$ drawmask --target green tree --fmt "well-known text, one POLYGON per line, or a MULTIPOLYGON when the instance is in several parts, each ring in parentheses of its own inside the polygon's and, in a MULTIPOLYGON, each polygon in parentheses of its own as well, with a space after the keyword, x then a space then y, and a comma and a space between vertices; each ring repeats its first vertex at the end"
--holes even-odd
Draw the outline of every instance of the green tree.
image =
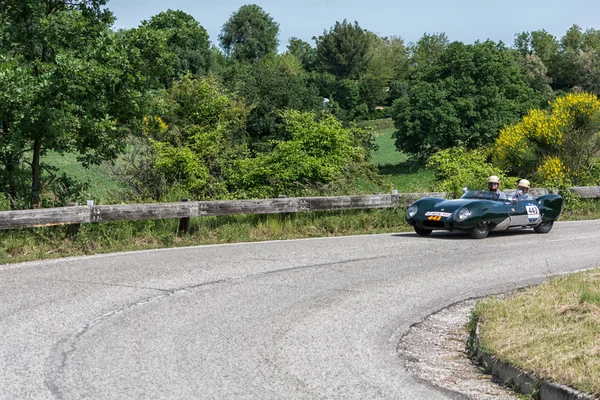
POLYGON ((382 80, 387 87, 391 81, 398 80, 405 80, 408 78, 409 64, 409 56, 408 51, 404 44, 403 40, 399 37, 394 36, 388 37, 380 37, 371 33, 372 49, 372 57, 367 69, 366 73, 371 76, 382 80))
POLYGON ((370 34, 359 26, 356 21, 353 25, 345 20, 342 23, 338 22, 328 32, 324 31, 323 35, 315 38, 316 42, 317 64, 321 71, 328 72, 341 79, 358 79, 367 69, 372 57, 371 48, 372 43, 370 34))
POLYGON ((223 26, 219 38, 221 46, 228 55, 239 61, 246 61, 250 62, 255 61, 266 56, 276 54, 278 43, 279 24, 274 21, 272 17, 259 6, 254 4, 241 6, 237 11, 233 13, 229 19, 223 26))
POLYGON ((493 143, 502 127, 518 119, 534 106, 539 106, 541 99, 528 85, 516 60, 502 44, 487 41, 468 45, 458 42, 451 43, 436 62, 414 77, 408 88, 407 95, 395 101, 392 110, 392 116, 397 130, 395 134, 397 149, 422 159, 440 150, 456 146, 463 146, 469 149, 478 148, 493 143))
POLYGON ((302 64, 305 70, 309 72, 313 70, 315 65, 316 57, 316 50, 308 43, 298 38, 292 37, 289 41, 287 48, 287 53, 294 55, 302 64))
POLYGON ((147 21, 142 21, 141 27, 150 29, 154 29, 164 31, 166 35, 167 49, 174 54, 174 72, 175 76, 180 76, 188 72, 197 76, 201 76, 207 73, 210 67, 211 60, 209 37, 205 29, 190 15, 178 10, 176 11, 170 9, 152 17, 147 21))
POLYGON ((293 109, 306 111, 315 110, 322 107, 322 98, 318 96, 316 89, 309 84, 309 75, 304 69, 296 57, 290 54, 285 54, 264 58, 252 64, 242 63, 236 63, 234 74, 230 80, 229 86, 231 90, 236 92, 245 98, 251 110, 248 120, 248 131, 253 139, 260 142, 270 139, 275 135, 276 115, 279 109, 293 109))
POLYGON ((433 65, 442 56, 449 44, 449 41, 445 33, 424 34, 416 43, 409 45, 410 58, 411 66, 423 68, 433 65))
MULTIPOLYGON (((114 18, 105 7, 106 0, 33 0, 29 1, 7 0, 0 3, 0 24, 4 30, 0 50, 1 56, 5 61, 2 67, 8 75, 16 78, 15 82, 1 80, 3 93, 15 93, 13 98, 3 97, 0 141, 4 146, 1 163, 7 181, 2 184, 15 196, 21 182, 14 181, 26 170, 30 175, 30 205, 39 206, 42 186, 42 166, 40 159, 46 150, 55 150, 59 152, 76 152, 84 165, 114 159, 123 148, 123 137, 128 134, 127 125, 143 113, 148 80, 140 74, 141 61, 130 53, 131 49, 110 30, 114 18), (26 163, 24 158, 31 154, 31 160, 26 163)), ((26 193, 18 193, 19 197, 27 197, 26 193)))
POLYGON ((522 33, 514 44, 521 52, 528 51, 532 54, 539 56, 547 68, 549 77, 552 81, 553 90, 560 91, 582 90, 600 94, 600 31, 592 29, 583 30, 577 25, 573 25, 559 41, 544 31, 537 31, 530 34, 522 33))
POLYGON ((545 30, 537 30, 539 31, 523 32, 517 35, 516 36, 514 44, 515 48, 524 55, 535 55, 548 67, 553 61, 559 52, 560 44, 556 38, 545 30))

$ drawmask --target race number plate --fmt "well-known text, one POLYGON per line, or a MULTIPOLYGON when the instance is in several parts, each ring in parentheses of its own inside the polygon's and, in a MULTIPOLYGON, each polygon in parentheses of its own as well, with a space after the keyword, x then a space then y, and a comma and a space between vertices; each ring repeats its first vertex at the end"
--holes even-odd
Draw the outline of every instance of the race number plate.
POLYGON ((452 213, 444 212, 429 211, 425 213, 425 216, 435 216, 444 217, 448 217, 452 215, 452 213))

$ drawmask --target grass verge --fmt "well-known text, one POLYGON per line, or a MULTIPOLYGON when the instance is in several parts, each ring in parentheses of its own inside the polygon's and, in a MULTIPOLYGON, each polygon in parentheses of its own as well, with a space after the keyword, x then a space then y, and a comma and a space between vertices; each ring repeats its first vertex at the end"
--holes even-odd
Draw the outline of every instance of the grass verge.
POLYGON ((600 269, 551 279, 543 284, 514 294, 502 300, 494 298, 483 301, 476 306, 475 313, 479 321, 481 347, 487 352, 496 356, 501 360, 527 371, 533 372, 536 376, 570 386, 584 392, 595 394, 600 394, 600 345, 598 339, 600 335, 600 269))
POLYGON ((25 229, 0 232, 0 263, 11 263, 34 260, 124 251, 188 246, 210 244, 292 239, 303 238, 398 232, 411 230, 404 220, 405 208, 315 212, 293 214, 249 215, 192 218, 190 222, 190 231, 186 234, 178 234, 178 220, 131 221, 81 225, 80 233, 71 237, 68 232, 68 228, 63 226, 25 229))
MULTIPOLYGON (((160 220, 111 222, 95 224, 82 224, 79 233, 70 237, 68 227, 60 226, 0 231, 0 264, 72 256, 136 250, 224 243, 246 242, 364 234, 369 234, 412 231, 404 219, 405 207, 388 209, 332 211, 263 215, 247 215, 191 218, 189 234, 178 234, 178 219, 160 220)), ((596 219, 600 218, 600 208, 598 200, 586 200, 581 202, 578 209, 568 213, 568 220, 596 219)))

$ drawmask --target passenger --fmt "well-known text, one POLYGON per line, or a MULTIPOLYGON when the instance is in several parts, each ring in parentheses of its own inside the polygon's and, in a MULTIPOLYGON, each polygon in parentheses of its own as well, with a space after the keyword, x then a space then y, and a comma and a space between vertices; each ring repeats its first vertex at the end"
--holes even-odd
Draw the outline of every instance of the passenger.
POLYGON ((492 192, 498 196, 497 199, 500 200, 507 200, 507 197, 505 193, 499 190, 500 182, 499 176, 493 175, 488 178, 488 188, 490 192, 492 192))
POLYGON ((516 196, 519 201, 534 200, 534 197, 530 194, 528 192, 530 188, 530 182, 526 179, 522 179, 518 182, 517 187, 518 189, 516 193, 516 196))

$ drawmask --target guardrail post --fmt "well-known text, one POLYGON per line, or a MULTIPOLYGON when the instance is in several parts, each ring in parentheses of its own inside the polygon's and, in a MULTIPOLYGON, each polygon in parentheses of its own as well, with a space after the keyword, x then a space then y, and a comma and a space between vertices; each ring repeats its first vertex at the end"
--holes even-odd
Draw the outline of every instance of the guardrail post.
MULTIPOLYGON (((183 233, 188 233, 189 228, 190 218, 188 217, 182 217, 184 218, 180 218, 178 229, 178 232, 183 233)), ((188 202, 190 200, 188 199, 183 199, 180 201, 184 202, 188 202)))
MULTIPOLYGON (((78 233, 80 229, 81 224, 77 223, 75 224, 69 224, 68 227, 68 233, 70 237, 76 236, 78 233)), ((72 203, 68 203, 68 206, 72 207, 73 206, 79 206, 79 203, 71 202, 72 203)))

